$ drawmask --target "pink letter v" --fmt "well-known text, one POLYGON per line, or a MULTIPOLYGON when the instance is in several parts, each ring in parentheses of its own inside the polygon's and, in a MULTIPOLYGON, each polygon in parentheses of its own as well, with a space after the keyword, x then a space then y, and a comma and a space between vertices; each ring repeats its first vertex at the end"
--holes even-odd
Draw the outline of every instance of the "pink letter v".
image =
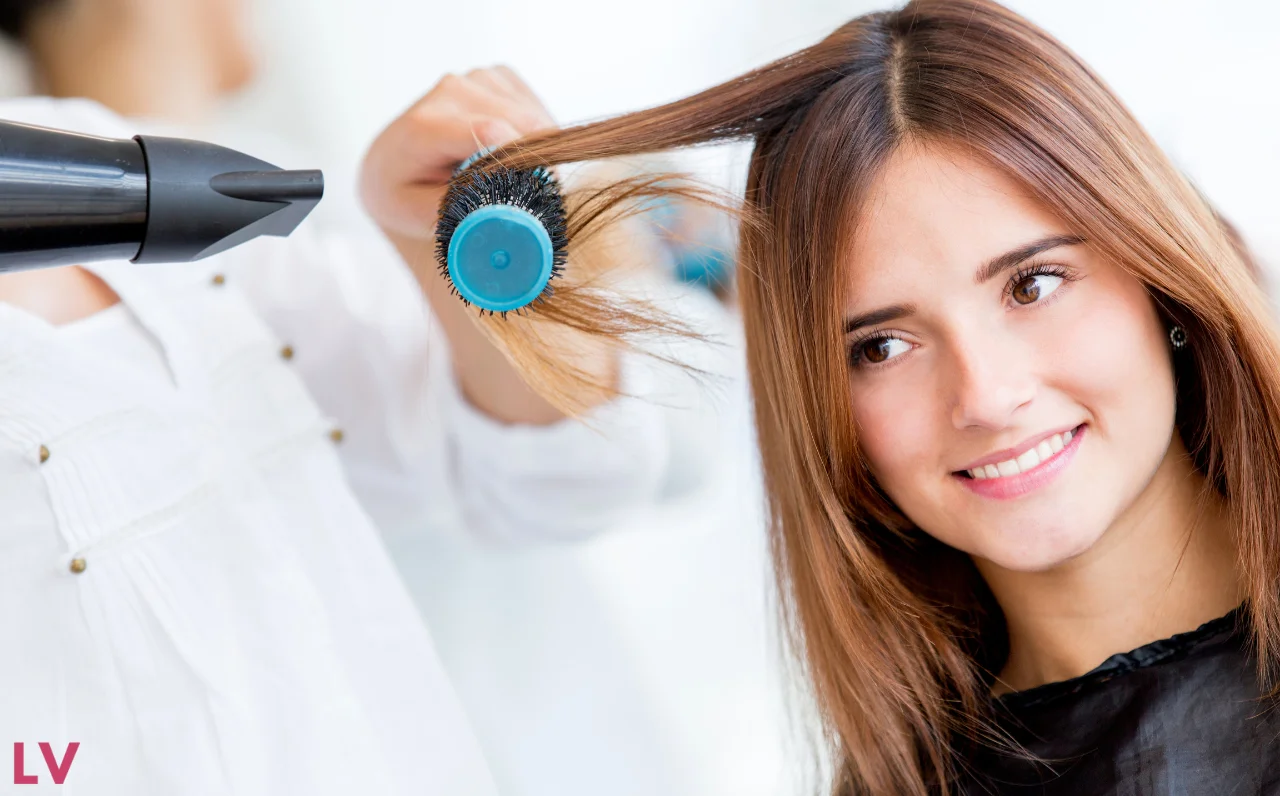
POLYGON ((79 746, 79 742, 72 742, 68 744, 67 750, 61 763, 56 763, 50 743, 40 742, 39 745, 49 771, 55 784, 60 785, 64 783, 79 746))

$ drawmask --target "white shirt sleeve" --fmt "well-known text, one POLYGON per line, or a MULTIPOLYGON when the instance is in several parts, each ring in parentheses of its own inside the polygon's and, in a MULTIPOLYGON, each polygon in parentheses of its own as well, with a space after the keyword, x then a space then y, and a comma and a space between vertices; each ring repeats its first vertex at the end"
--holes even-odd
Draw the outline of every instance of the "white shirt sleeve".
MULTIPOLYGON (((739 377, 738 346, 725 340, 732 332, 727 313, 708 295, 671 285, 653 285, 665 308, 719 342, 670 344, 662 351, 702 373, 696 376, 641 355, 626 355, 621 366, 622 398, 593 410, 583 421, 567 420, 548 426, 505 426, 473 408, 456 388, 444 334, 433 319, 418 286, 392 246, 374 230, 327 236, 306 222, 288 238, 259 238, 203 263, 226 272, 228 290, 241 290, 288 349, 287 356, 342 436, 342 455, 349 481, 369 513, 384 528, 422 528, 424 523, 451 523, 461 511, 474 531, 506 541, 579 538, 605 529, 640 506, 692 491, 708 481, 723 429, 725 385, 739 377)), ((91 102, 36 97, 5 102, 5 118, 117 137, 132 136, 135 126, 91 102)))
MULTIPOLYGON (((287 239, 260 239, 240 247, 227 279, 244 292, 283 341, 317 402, 342 432, 341 449, 349 479, 369 512, 384 528, 421 528, 423 522, 447 522, 460 511, 471 531, 502 542, 577 539, 606 529, 642 505, 688 493, 704 483, 720 439, 720 387, 732 377, 735 346, 683 343, 663 350, 701 372, 689 373, 638 354, 625 355, 620 369, 624 397, 596 408, 583 418, 542 426, 502 424, 471 406, 456 387, 444 334, 434 320, 416 282, 391 245, 379 235, 322 236, 305 225, 287 239)), ((712 298, 670 286, 663 304, 701 331, 722 337, 728 328, 727 315, 712 298)))

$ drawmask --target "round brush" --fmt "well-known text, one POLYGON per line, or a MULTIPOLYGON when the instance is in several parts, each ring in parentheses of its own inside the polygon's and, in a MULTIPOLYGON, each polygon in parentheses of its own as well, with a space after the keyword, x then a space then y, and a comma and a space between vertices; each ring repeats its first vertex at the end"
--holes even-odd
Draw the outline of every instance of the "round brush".
POLYGON ((549 170, 540 167, 523 171, 474 165, 486 152, 480 152, 463 162, 454 175, 441 202, 436 237, 436 255, 441 273, 449 282, 453 293, 469 304, 491 313, 503 313, 519 310, 551 294, 550 281, 562 273, 566 257, 567 227, 564 206, 559 184, 549 170))

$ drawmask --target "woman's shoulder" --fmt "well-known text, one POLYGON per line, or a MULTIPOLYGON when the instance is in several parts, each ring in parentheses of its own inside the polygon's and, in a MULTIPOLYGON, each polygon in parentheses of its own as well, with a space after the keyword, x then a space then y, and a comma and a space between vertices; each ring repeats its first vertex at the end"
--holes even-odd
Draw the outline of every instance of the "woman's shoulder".
POLYGON ((1246 785, 1239 792, 1254 793, 1280 769, 1280 715, 1269 709, 1272 700, 1259 688, 1256 663, 1248 648, 1244 612, 1241 608, 1192 630, 1116 655, 1083 676, 993 699, 993 732, 1004 742, 999 750, 986 747, 962 760, 961 768, 978 787, 975 792, 1064 794, 1126 792, 1146 794, 1219 792, 1225 777, 1246 785))
POLYGON ((1158 676, 1164 673, 1155 669, 1162 666, 1176 666, 1181 662, 1192 668, 1199 668, 1204 660, 1214 660, 1224 656, 1231 658, 1240 657, 1244 651, 1240 643, 1247 615, 1242 606, 1223 616, 1208 621, 1193 630, 1148 643, 1129 651, 1115 654, 1089 672, 1077 677, 1003 695, 993 700, 997 713, 1018 716, 1043 708, 1051 708, 1055 702, 1070 701, 1072 697, 1082 697, 1095 690, 1126 686, 1123 682, 1108 686, 1112 682, 1131 674, 1149 670, 1148 675, 1158 676))

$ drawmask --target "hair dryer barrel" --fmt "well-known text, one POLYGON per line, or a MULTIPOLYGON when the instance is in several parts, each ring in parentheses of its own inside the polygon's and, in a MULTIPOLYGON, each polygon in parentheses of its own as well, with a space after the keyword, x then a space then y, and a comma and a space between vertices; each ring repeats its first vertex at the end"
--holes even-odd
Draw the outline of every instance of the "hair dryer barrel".
POLYGON ((319 171, 287 171, 229 149, 193 140, 143 136, 127 139, 112 139, 0 121, 0 272, 123 258, 139 262, 189 262, 221 252, 261 235, 288 236, 311 211, 323 196, 323 177, 319 171))
POLYGON ((146 233, 148 187, 145 157, 135 140, 115 140, 59 132, 26 125, 0 122, 0 271, 65 264, 79 261, 135 258, 146 233))

